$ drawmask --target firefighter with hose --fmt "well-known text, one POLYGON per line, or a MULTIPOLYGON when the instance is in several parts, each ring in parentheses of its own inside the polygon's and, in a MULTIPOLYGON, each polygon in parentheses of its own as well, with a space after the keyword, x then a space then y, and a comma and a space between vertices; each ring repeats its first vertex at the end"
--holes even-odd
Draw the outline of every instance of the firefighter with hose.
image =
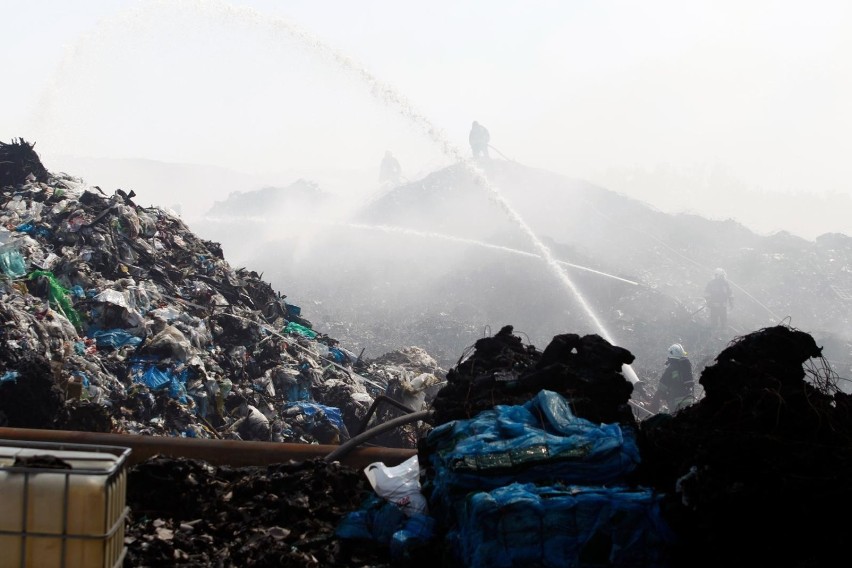
POLYGON ((714 278, 706 284, 705 293, 706 305, 709 309, 711 329, 722 331, 727 328, 727 315, 728 309, 733 309, 733 296, 731 287, 727 279, 725 270, 721 268, 717 268, 714 272, 714 278))
POLYGON ((469 141, 474 158, 489 158, 488 147, 489 149, 490 135, 488 130, 478 122, 474 120, 469 135, 469 141))
POLYGON ((673 413, 694 401, 694 376, 691 362, 688 358, 688 354, 679 342, 669 347, 667 353, 666 367, 661 377, 651 404, 651 408, 659 412, 673 413))

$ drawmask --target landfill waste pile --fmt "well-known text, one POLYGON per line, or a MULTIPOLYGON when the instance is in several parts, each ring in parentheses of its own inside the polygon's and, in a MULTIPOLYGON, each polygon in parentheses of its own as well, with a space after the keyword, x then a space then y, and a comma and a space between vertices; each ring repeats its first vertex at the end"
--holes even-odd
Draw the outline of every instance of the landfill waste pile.
POLYGON ((621 373, 635 355, 597 335, 557 334, 542 351, 521 339, 510 324, 475 342, 446 373, 423 349, 409 346, 368 361, 313 328, 313 323, 253 271, 231 268, 218 244, 198 238, 178 218, 161 209, 136 206, 133 192, 106 193, 73 177, 48 173, 28 142, 0 144, 0 299, 0 426, 176 437, 346 445, 372 425, 415 411, 429 412, 429 418, 385 433, 383 445, 417 449, 410 460, 391 466, 378 462, 359 470, 329 458, 256 467, 230 467, 182 457, 155 456, 131 466, 127 478, 126 566, 548 566, 599 567, 766 566, 798 568, 831 565, 845 552, 846 525, 835 514, 852 504, 852 405, 812 335, 785 325, 767 327, 735 338, 699 374, 703 397, 675 414, 637 415, 644 394, 621 373))
MULTIPOLYGON (((434 362, 424 370, 424 354, 401 350, 392 364, 373 364, 341 346, 338 341, 316 330, 297 305, 290 304, 255 272, 229 266, 219 244, 198 238, 180 219, 158 208, 141 208, 133 202, 134 193, 118 189, 111 195, 66 174, 49 174, 30 143, 21 140, 0 145, 0 223, 3 340, 0 344, 0 426, 188 437, 306 443, 337 444, 360 431, 376 398, 399 392, 397 403, 425 406, 428 388, 442 382, 443 372, 434 362)), ((384 438, 385 446, 414 447, 410 432, 384 438)))

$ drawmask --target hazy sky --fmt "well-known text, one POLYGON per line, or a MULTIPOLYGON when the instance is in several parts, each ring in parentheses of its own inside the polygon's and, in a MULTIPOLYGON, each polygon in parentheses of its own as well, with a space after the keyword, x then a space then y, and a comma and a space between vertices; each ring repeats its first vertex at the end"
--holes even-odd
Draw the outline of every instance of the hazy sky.
POLYGON ((690 210, 716 217, 733 216, 759 231, 786 229, 809 238, 829 230, 852 234, 852 214, 840 211, 852 193, 852 4, 846 0, 797 2, 776 0, 640 1, 457 1, 403 2, 386 0, 280 1, 0 0, 3 84, 0 94, 0 141, 23 136, 45 154, 130 158, 217 165, 257 175, 327 168, 376 172, 386 149, 395 153, 412 180, 450 163, 443 142, 468 154, 467 135, 473 119, 490 129, 495 156, 593 181, 669 211, 690 210), (805 207, 790 195, 820 195, 805 207))

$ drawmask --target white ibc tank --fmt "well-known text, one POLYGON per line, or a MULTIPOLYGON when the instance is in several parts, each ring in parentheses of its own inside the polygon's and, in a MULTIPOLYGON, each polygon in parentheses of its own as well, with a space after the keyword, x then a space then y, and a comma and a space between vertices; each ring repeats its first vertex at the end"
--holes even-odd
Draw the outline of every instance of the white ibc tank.
POLYGON ((78 444, 29 443, 20 441, 0 440, 0 560, 0 568, 49 567, 81 568, 96 567, 112 568, 121 565, 125 553, 124 540, 126 513, 126 461, 130 449, 108 446, 89 446, 78 444))

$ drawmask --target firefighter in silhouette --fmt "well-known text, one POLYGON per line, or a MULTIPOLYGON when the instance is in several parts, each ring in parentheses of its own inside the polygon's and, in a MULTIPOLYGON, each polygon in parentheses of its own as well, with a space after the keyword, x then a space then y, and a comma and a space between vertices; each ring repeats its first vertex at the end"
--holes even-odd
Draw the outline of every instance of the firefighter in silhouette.
POLYGON ((383 184, 395 185, 398 184, 401 178, 401 167, 398 161, 389 150, 387 150, 381 162, 379 181, 383 184))
POLYGON ((488 150, 490 139, 490 133, 486 128, 476 121, 473 121, 469 136, 469 141, 474 158, 482 157, 487 158, 489 157, 488 150))
POLYGON ((711 329, 725 330, 727 326, 727 310, 733 308, 733 297, 730 284, 727 280, 725 270, 721 268, 717 268, 714 272, 714 278, 706 285, 705 292, 705 300, 709 313, 711 329))
POLYGON ((666 367, 660 379, 658 386, 650 407, 658 412, 673 413, 694 401, 694 379, 692 365, 687 353, 681 344, 677 343, 670 346, 667 353, 666 367))

